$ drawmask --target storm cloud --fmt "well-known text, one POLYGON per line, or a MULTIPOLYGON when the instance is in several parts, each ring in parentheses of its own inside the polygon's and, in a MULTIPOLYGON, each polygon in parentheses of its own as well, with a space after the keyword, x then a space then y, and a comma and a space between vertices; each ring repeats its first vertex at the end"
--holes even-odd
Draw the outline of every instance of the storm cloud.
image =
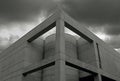
POLYGON ((107 24, 108 26, 106 27, 105 25, 106 32, 107 34, 111 34, 118 35, 120 34, 120 4, 120 0, 0 0, 0 24, 15 22, 31 22, 35 21, 42 12, 45 11, 48 13, 50 13, 48 12, 56 7, 57 6, 55 5, 60 3, 61 7, 71 16, 76 20, 80 22, 81 23, 83 23, 88 26, 95 25, 97 25, 92 27, 99 27, 107 24))
POLYGON ((0 50, 2 50, 9 46, 9 45, 13 43, 11 40, 18 40, 16 39, 20 38, 20 32, 24 33, 31 29, 40 23, 39 18, 43 17, 41 16, 47 17, 51 12, 51 11, 55 9, 57 4, 60 4, 61 6, 64 10, 66 12, 73 18, 79 22, 81 24, 89 28, 93 29, 92 32, 101 32, 109 36, 110 38, 109 40, 105 40, 106 43, 113 45, 114 48, 120 48, 120 42, 119 44, 120 36, 120 0, 0 0, 0 32, 5 29, 5 30, 9 31, 12 28, 19 28, 18 30, 12 31, 11 30, 12 34, 9 35, 9 37, 5 37, 5 34, 2 38, 2 32, 0 35, 0 50), (2 41, 6 41, 5 44, 4 46, 2 41), (19 34, 15 35, 13 35, 17 33, 19 34), (42 16, 39 15, 43 14, 42 15, 42 16), (16 33, 13 33, 14 31, 16 33), (32 28, 31 27, 32 25, 32 28), (24 31, 21 31, 22 30, 24 31))
POLYGON ((0 0, 0 24, 6 23, 17 22, 23 22, 34 21, 39 15, 43 10, 47 10, 46 11, 53 7, 55 3, 55 1, 51 0, 0 0))
POLYGON ((120 33, 120 7, 119 3, 120 5, 120 0, 64 0, 62 3, 64 10, 68 12, 67 13, 75 19, 80 22, 83 23, 90 25, 97 25, 93 27, 100 27, 100 25, 102 26, 107 24, 109 26, 105 27, 106 33, 112 35, 110 34, 119 35, 120 33))
POLYGON ((0 52, 5 49, 13 43, 22 36, 37 25, 38 24, 40 23, 43 18, 42 17, 46 16, 48 14, 49 10, 51 10, 55 5, 56 1, 52 0, 0 0, 0 52))

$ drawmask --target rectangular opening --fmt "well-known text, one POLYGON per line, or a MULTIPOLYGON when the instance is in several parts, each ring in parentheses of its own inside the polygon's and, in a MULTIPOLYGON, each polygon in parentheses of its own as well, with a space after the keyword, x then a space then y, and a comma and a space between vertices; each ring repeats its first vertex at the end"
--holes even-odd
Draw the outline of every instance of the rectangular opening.
POLYGON ((94 76, 93 75, 89 75, 84 77, 79 78, 79 81, 94 81, 94 76))
POLYGON ((33 73, 46 68, 51 66, 55 65, 55 62, 51 62, 51 63, 44 65, 40 67, 38 67, 34 69, 32 69, 22 74, 25 76, 29 74, 33 73))
POLYGON ((56 22, 55 22, 51 24, 47 27, 39 32, 35 35, 29 39, 28 38, 28 42, 31 42, 40 36, 44 34, 50 30, 51 29, 55 27, 56 26, 56 22))
POLYGON ((53 62, 51 63, 38 68, 34 69, 23 74, 23 81, 46 81, 47 79, 51 79, 51 81, 52 81, 54 80, 49 77, 54 77, 56 76, 53 76, 55 72, 54 73, 54 68, 55 62, 53 62), (51 76, 49 76, 49 75, 50 75, 51 76))
POLYGON ((82 33, 78 30, 76 29, 66 22, 65 23, 65 27, 66 27, 77 34, 81 37, 82 37, 88 41, 88 42, 92 42, 94 41, 87 36, 82 33))
POLYGON ((110 78, 103 76, 102 77, 102 81, 117 81, 110 78))
POLYGON ((67 74, 70 74, 66 76, 70 76, 71 75, 71 77, 67 77, 67 79, 70 79, 66 81, 94 81, 94 79, 96 75, 97 74, 89 70, 86 69, 85 68, 81 68, 76 65, 70 63, 72 63, 66 62, 66 65, 68 68, 67 68, 68 70, 66 70, 67 74), (71 79, 74 79, 74 80, 71 80, 71 79), (70 70, 70 71, 69 71, 70 70))
POLYGON ((100 52, 98 43, 96 43, 97 47, 98 57, 99 62, 99 66, 102 70, 101 59, 100 52))

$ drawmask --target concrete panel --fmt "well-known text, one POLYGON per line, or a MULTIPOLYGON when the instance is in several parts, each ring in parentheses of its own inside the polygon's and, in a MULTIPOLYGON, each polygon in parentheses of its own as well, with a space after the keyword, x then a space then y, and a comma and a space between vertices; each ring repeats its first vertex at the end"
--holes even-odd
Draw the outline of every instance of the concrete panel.
POLYGON ((118 59, 119 61, 115 61, 115 62, 117 69, 118 75, 116 76, 120 77, 120 63, 120 59, 118 59))
POLYGON ((4 81, 8 80, 15 79, 19 77, 20 79, 17 81, 22 81, 22 77, 21 72, 22 74, 22 70, 18 70, 18 71, 8 74, 10 75, 3 76, 2 80, 4 81))
POLYGON ((43 40, 40 38, 37 39, 30 43, 27 43, 25 49, 24 47, 25 53, 25 60, 24 58, 25 62, 25 66, 27 66, 31 64, 36 63, 41 61, 43 57, 43 50, 44 40, 43 40))
MULTIPOLYGON (((1 55, 0 59, 1 58, 0 62, 1 68, 0 70, 2 79, 4 81, 20 81, 22 80, 22 76, 20 79, 20 77, 18 78, 15 76, 20 75, 18 76, 22 75, 22 71, 23 67, 27 66, 34 63, 40 62, 41 58, 42 60, 43 45, 44 44, 43 40, 38 39, 36 40, 30 44, 26 42, 26 43, 21 44, 21 46, 19 46, 15 49, 8 53, 9 52, 5 52, 4 55, 1 55)), ((39 76, 39 78, 41 78, 40 75, 41 76, 40 72, 37 73, 33 75, 39 76)))
POLYGON ((22 62, 20 63, 19 63, 15 65, 14 66, 9 68, 5 70, 2 70, 2 73, 4 77, 8 75, 11 75, 12 72, 12 74, 20 70, 22 70, 23 66, 23 62, 22 62))
MULTIPOLYGON (((24 59, 22 58, 21 57, 21 56, 23 56, 24 55, 24 51, 25 43, 22 43, 24 44, 20 44, 22 45, 17 47, 17 48, 10 52, 9 51, 5 53, 2 53, 5 55, 1 55, 0 58, 0 63, 6 60, 12 60, 14 59, 12 58, 17 59, 16 61, 19 59, 24 59), (19 56, 20 54, 20 58, 18 55, 18 57, 17 57, 18 54, 19 56), (14 57, 15 55, 17 58, 15 58, 14 57), (12 59, 9 59, 10 58, 12 59)), ((9 62, 10 61, 8 61, 8 62, 9 62)), ((13 61, 13 62, 14 62, 15 61, 13 61)))
POLYGON ((101 61, 102 69, 107 72, 116 76, 117 75, 118 75, 117 67, 116 66, 115 62, 115 58, 110 51, 106 49, 102 46, 99 45, 99 49, 101 61))
POLYGON ((1 62, 0 65, 0 80, 2 81, 2 73, 1 62))
POLYGON ((5 60, 0 64, 2 64, 1 68, 2 66, 2 70, 7 70, 7 69, 12 67, 22 62, 23 60, 23 54, 20 54, 24 52, 22 52, 17 54, 16 54, 12 56, 12 57, 5 60))
MULTIPOLYGON (((21 45, 21 46, 17 48, 11 52, 7 54, 3 55, 3 60, 2 58, 0 62, 1 68, 1 74, 2 80, 0 80, 1 81, 16 81, 11 78, 16 78, 17 75, 20 75, 18 76, 22 75, 21 72, 22 74, 22 69, 24 66, 23 67, 24 63, 23 61, 24 53, 24 49, 23 51, 24 45, 21 45)), ((20 81, 22 80, 17 80, 20 81)))
POLYGON ((89 43, 89 42, 82 38, 79 38, 78 41, 78 45, 77 43, 78 47, 78 56, 79 60, 92 65, 96 66, 96 60, 95 51, 93 43, 89 43))
MULTIPOLYGON (((24 66, 28 66, 33 64, 38 63, 42 60, 43 56, 43 50, 44 40, 40 39, 42 38, 37 38, 37 39, 30 43, 27 43, 27 44, 24 50, 25 50, 24 66)), ((29 74, 23 79, 26 81, 41 81, 41 71, 36 72, 31 74, 29 74)))

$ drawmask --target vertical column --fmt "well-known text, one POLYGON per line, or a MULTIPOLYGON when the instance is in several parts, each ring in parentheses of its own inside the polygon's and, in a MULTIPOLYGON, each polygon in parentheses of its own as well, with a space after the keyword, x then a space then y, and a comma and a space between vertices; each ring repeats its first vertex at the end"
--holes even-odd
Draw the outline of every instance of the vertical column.
MULTIPOLYGON (((100 69, 101 67, 101 63, 100 59, 99 50, 96 42, 94 41, 92 42, 94 43, 95 55, 97 63, 97 69, 100 69)), ((102 81, 102 78, 100 73, 99 73, 94 77, 94 81, 102 81)))
POLYGON ((65 81, 65 43, 64 30, 64 22, 61 18, 57 20, 56 23, 56 53, 57 59, 55 63, 55 81, 65 81))
POLYGON ((100 74, 99 74, 94 77, 94 81, 102 81, 102 78, 100 74))
POLYGON ((101 64, 99 51, 98 47, 96 42, 94 40, 94 43, 95 55, 97 63, 97 68, 100 69, 101 68, 101 64))

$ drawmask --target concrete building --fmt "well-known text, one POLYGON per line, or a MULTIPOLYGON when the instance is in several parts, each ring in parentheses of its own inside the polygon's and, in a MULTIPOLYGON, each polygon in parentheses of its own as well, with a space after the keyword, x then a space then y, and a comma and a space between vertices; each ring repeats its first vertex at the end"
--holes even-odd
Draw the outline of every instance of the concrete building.
POLYGON ((119 54, 112 48, 105 43, 87 29, 82 27, 74 20, 61 10, 57 10, 56 12, 35 28, 29 32, 24 36, 4 51, 0 54, 0 81, 120 81, 120 54, 119 54), (46 39, 41 39, 41 36, 47 32, 54 27, 56 28, 56 33, 45 38, 46 39), (67 34, 64 33, 65 27, 69 29, 75 33, 80 37, 77 40, 74 36, 67 34))

